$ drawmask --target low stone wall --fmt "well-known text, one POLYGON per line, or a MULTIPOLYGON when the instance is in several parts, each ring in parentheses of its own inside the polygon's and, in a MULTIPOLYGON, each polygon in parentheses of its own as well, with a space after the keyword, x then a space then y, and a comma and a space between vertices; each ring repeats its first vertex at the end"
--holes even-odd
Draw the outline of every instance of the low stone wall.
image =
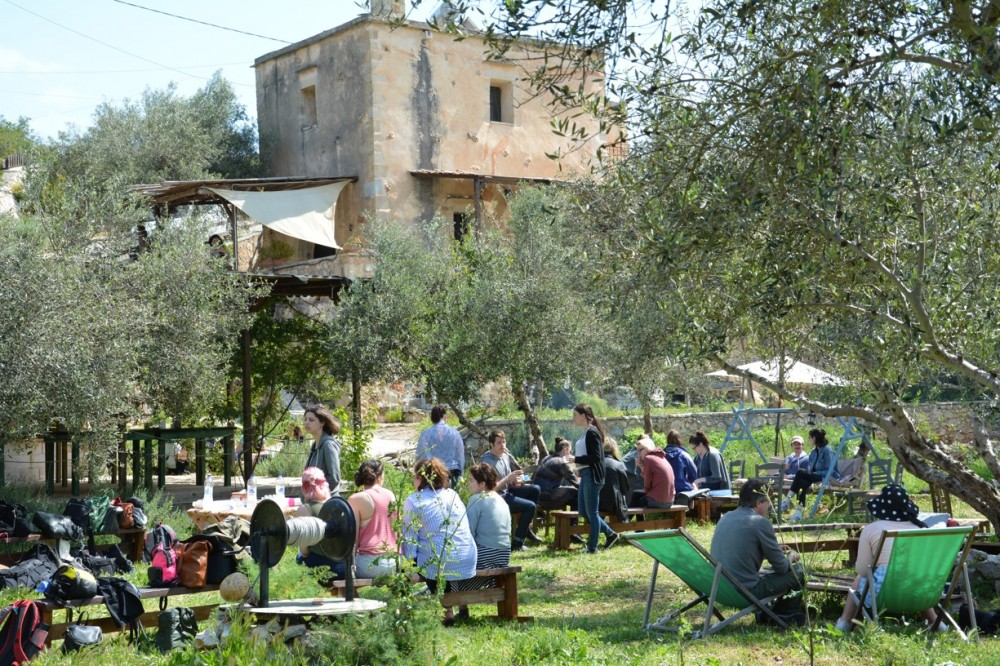
MULTIPOLYGON (((911 407, 911 414, 919 426, 929 428, 947 442, 969 442, 973 436, 973 405, 966 403, 926 403, 911 407)), ((664 433, 673 430, 680 431, 684 443, 697 430, 710 431, 727 430, 734 419, 731 412, 698 412, 653 416, 654 431, 664 433)), ((498 420, 486 422, 483 426, 484 430, 503 430, 507 436, 509 449, 518 457, 526 456, 527 431, 523 420, 498 420)), ((750 424, 752 428, 774 428, 780 415, 782 428, 805 429, 810 427, 808 412, 799 411, 785 414, 755 414, 750 424)), ((539 422, 547 445, 551 445, 557 434, 576 441, 581 432, 568 420, 544 420, 539 422)), ((602 425, 610 436, 620 439, 626 431, 643 427, 642 415, 602 419, 602 425)), ((814 419, 816 427, 824 428, 831 440, 839 439, 842 428, 837 420, 817 415, 814 419)), ((487 443, 472 435, 467 440, 468 449, 477 455, 489 448, 487 443)))

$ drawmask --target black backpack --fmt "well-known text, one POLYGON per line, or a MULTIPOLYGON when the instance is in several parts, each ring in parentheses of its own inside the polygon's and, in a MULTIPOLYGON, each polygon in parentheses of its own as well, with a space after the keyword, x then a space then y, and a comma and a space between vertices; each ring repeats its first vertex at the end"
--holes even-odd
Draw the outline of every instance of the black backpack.
POLYGON ((30 522, 28 518, 28 513, 24 506, 17 504, 13 504, 0 499, 0 534, 3 534, 14 537, 24 537, 29 535, 33 530, 30 522))
POLYGON ((22 587, 34 590, 40 582, 49 579, 62 563, 52 548, 45 544, 40 543, 34 545, 25 555, 20 562, 8 569, 0 571, 0 588, 12 589, 22 587))
POLYGON ((0 610, 0 664, 24 664, 44 649, 49 627, 50 626, 41 622, 41 612, 36 602, 32 600, 19 600, 0 610))
POLYGON ((141 628, 140 618, 144 612, 141 595, 137 587, 126 579, 114 577, 102 577, 97 579, 98 593, 102 596, 111 617, 118 627, 129 627, 131 639, 135 640, 141 628))

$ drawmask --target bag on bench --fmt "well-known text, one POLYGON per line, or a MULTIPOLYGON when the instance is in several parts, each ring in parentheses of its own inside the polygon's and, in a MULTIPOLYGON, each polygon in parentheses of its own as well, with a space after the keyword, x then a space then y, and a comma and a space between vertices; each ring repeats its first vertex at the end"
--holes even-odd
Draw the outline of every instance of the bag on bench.
POLYGON ((64 539, 74 541, 81 541, 83 538, 83 531, 67 516, 38 511, 33 515, 33 520, 43 536, 54 539, 64 539))
POLYGON ((212 546, 207 540, 190 540, 178 544, 178 577, 182 586, 190 588, 200 588, 206 585, 208 562, 209 556, 212 546))
POLYGON ((224 537, 217 535, 198 534, 191 537, 185 542, 189 544, 198 541, 208 542, 209 546, 205 578, 206 583, 213 585, 220 584, 225 577, 237 571, 236 550, 230 548, 230 544, 224 537))
POLYGON ((0 499, 0 534, 3 534, 14 537, 24 537, 29 535, 33 531, 32 526, 28 519, 28 512, 21 504, 13 504, 0 499))
POLYGON ((136 586, 126 579, 114 577, 97 578, 98 592, 103 596, 105 604, 112 619, 118 627, 129 627, 131 640, 134 641, 138 636, 141 626, 139 619, 144 612, 141 594, 136 586))
POLYGON ((160 522, 157 526, 152 529, 146 534, 143 557, 145 562, 150 563, 154 552, 157 546, 161 544, 172 550, 177 548, 177 539, 175 531, 167 525, 160 522))
POLYGON ((36 544, 25 555, 19 563, 7 569, 0 572, 0 588, 11 589, 21 587, 33 590, 43 581, 49 579, 62 563, 54 551, 47 544, 36 544))

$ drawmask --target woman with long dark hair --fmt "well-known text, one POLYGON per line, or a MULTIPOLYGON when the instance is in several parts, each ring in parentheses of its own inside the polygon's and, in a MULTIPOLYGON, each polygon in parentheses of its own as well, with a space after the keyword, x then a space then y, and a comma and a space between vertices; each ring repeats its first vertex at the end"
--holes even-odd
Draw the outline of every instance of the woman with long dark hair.
POLYGON ((340 431, 340 425, 327 408, 320 405, 311 405, 304 412, 304 423, 306 431, 312 436, 313 441, 305 467, 316 467, 323 471, 327 482, 334 496, 338 494, 341 480, 340 461, 341 443, 336 436, 340 431))
POLYGON ((809 456, 808 462, 804 467, 800 467, 796 473, 786 497, 782 502, 781 511, 789 508, 794 497, 798 495, 798 509, 787 520, 791 522, 802 520, 806 501, 806 494, 813 483, 823 481, 829 472, 832 479, 839 479, 840 475, 837 469, 837 456, 829 446, 826 437, 825 429, 815 428, 809 431, 809 438, 814 447, 809 456))
POLYGON ((355 484, 363 488, 360 492, 353 494, 348 500, 356 516, 358 531, 355 562, 357 577, 362 578, 373 578, 394 573, 396 568, 397 541, 393 529, 390 508, 396 501, 394 494, 383 486, 384 467, 382 462, 377 460, 367 460, 361 465, 354 478, 355 484))
POLYGON ((604 431, 589 405, 581 403, 575 406, 573 412, 573 424, 586 430, 576 443, 574 452, 575 462, 578 466, 580 481, 578 501, 581 513, 588 522, 590 529, 586 552, 596 554, 600 533, 604 533, 606 538, 604 548, 610 548, 618 541, 619 535, 610 528, 600 516, 599 509, 600 494, 605 481, 604 453, 603 449, 604 431))

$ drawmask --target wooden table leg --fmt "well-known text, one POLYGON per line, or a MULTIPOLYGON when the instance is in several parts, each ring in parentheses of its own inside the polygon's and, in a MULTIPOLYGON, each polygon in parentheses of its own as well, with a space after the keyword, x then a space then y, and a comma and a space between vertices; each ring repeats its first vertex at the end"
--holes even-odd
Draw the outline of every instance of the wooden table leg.
POLYGON ((558 550, 570 550, 570 517, 566 515, 557 514, 555 516, 555 548, 558 550))

